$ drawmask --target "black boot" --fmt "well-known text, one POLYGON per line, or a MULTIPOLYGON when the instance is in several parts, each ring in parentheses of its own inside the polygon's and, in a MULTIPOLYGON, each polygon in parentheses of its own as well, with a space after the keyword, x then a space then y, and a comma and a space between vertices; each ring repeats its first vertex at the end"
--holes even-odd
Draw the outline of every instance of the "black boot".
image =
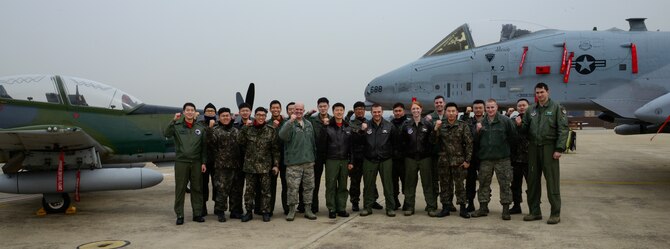
POLYGON ((436 217, 445 217, 450 215, 449 207, 447 206, 445 206, 440 212, 436 214, 436 217))
POLYGON ((242 223, 243 222, 247 222, 253 219, 253 216, 252 211, 247 212, 245 215, 244 214, 241 218, 242 223))
POLYGON ((271 220, 271 216, 270 213, 264 213, 263 216, 263 221, 265 222, 269 222, 271 220))
POLYGON ((353 202, 352 205, 352 211, 356 212, 360 211, 359 203, 357 202, 353 202))
POLYGON ((468 212, 465 204, 460 204, 460 211, 459 215, 463 218, 469 219, 470 218, 470 214, 468 212))

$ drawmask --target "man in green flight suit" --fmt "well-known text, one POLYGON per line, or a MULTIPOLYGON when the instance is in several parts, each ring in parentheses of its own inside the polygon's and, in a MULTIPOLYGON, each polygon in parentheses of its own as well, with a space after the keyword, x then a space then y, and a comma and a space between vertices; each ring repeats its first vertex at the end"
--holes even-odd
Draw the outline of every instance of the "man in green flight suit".
POLYGON ((547 222, 549 224, 556 224, 560 222, 560 211, 561 207, 560 188, 559 159, 566 148, 566 142, 569 130, 566 110, 557 102, 550 99, 548 86, 544 83, 538 83, 535 87, 535 94, 538 101, 527 111, 523 118, 517 117, 515 121, 521 133, 527 133, 529 141, 528 156, 529 169, 527 182, 528 186, 527 196, 529 208, 529 214, 524 217, 524 221, 542 220, 540 206, 541 190, 541 177, 544 172, 546 182, 548 198, 551 206, 551 215, 547 222))
POLYGON ((181 113, 176 113, 174 118, 167 127, 164 133, 165 137, 175 139, 176 157, 174 170, 175 172, 175 198, 174 209, 177 216, 176 225, 182 225, 184 221, 184 197, 187 185, 190 180, 191 186, 191 204, 193 212, 193 221, 200 222, 204 222, 205 220, 202 213, 203 209, 202 175, 206 170, 207 152, 206 133, 205 135, 206 128, 202 123, 195 122, 196 114, 195 105, 191 102, 183 104, 183 118, 181 113))

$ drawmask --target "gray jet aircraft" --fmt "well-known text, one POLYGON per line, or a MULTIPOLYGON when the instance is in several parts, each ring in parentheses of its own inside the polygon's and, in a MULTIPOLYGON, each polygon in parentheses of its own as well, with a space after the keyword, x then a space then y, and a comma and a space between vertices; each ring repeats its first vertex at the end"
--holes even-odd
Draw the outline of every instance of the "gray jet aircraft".
MULTIPOLYGON (((670 32, 648 31, 643 18, 626 19, 630 25, 629 32, 614 28, 604 31, 568 31, 549 29, 532 32, 518 28, 510 24, 503 25, 499 42, 477 47, 472 37, 469 26, 465 24, 453 31, 419 59, 374 79, 366 86, 365 95, 368 104, 378 103, 389 109, 397 101, 409 101, 413 98, 425 103, 431 103, 436 95, 443 95, 447 100, 464 107, 471 104, 474 99, 495 98, 501 106, 514 106, 518 98, 534 99, 534 84, 541 82, 548 84, 552 99, 557 100, 569 110, 598 110, 603 112, 598 118, 618 124, 614 131, 620 135, 656 133, 670 117, 670 32)), ((666 127, 659 132, 670 133, 670 128, 666 127)))

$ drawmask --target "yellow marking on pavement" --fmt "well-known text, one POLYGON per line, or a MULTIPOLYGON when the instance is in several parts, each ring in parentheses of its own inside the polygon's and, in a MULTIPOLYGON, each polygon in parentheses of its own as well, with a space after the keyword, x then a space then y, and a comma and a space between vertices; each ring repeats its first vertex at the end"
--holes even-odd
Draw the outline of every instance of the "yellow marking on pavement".
POLYGON ((670 181, 645 181, 647 182, 641 181, 600 181, 592 180, 594 181, 586 180, 561 180, 561 183, 570 184, 581 185, 579 184, 588 185, 670 185, 670 181))

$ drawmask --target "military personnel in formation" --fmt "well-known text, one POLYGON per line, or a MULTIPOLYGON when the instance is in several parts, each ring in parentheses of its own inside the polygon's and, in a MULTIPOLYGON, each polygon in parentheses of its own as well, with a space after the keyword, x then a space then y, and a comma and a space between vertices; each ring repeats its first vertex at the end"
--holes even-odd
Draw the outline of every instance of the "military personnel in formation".
POLYGON ((364 180, 364 208, 359 215, 366 216, 372 213, 373 203, 375 203, 374 193, 376 189, 376 184, 377 174, 380 173, 381 177, 386 204, 386 215, 390 217, 395 217, 395 202, 393 194, 392 173, 392 156, 394 149, 394 136, 396 133, 395 128, 390 122, 383 119, 382 116, 383 111, 382 106, 378 104, 374 104, 371 109, 372 119, 366 123, 361 124, 361 132, 364 133, 365 138, 364 142, 365 146, 364 153, 363 176, 364 180))
MULTIPOLYGON (((392 157, 393 170, 392 175, 393 185, 394 199, 396 204, 395 209, 396 210, 400 209, 402 204, 399 199, 399 195, 404 192, 403 191, 405 184, 405 162, 404 153, 400 145, 394 148, 393 159, 392 157)), ((390 122, 394 125, 395 129, 398 134, 394 135, 394 137, 399 138, 400 132, 403 124, 408 120, 405 114, 405 105, 399 102, 394 104, 393 109, 393 118, 390 122)))
POLYGON ((184 221, 184 198, 187 185, 190 180, 191 186, 191 204, 193 212, 193 221, 200 222, 204 222, 203 212, 202 177, 202 173, 206 171, 207 152, 206 133, 205 127, 200 123, 195 121, 196 116, 195 105, 191 102, 183 104, 183 118, 181 113, 176 113, 174 118, 166 128, 164 135, 168 138, 175 138, 176 155, 174 171, 175 171, 175 195, 174 210, 177 216, 176 225, 182 225, 184 221))
POLYGON ((531 115, 524 115, 523 118, 517 117, 516 122, 520 129, 521 133, 528 134, 529 144, 528 151, 529 161, 528 189, 527 194, 529 209, 529 214, 524 217, 524 221, 542 220, 542 216, 540 206, 540 199, 542 190, 541 185, 541 178, 543 173, 545 178, 547 187, 547 194, 551 207, 551 215, 547 222, 549 224, 556 224, 560 222, 561 201, 560 191, 559 159, 566 148, 566 143, 569 131, 568 127, 567 112, 559 103, 550 99, 548 86, 544 83, 538 83, 535 87, 535 94, 538 101, 526 112, 531 115))
POLYGON ((516 133, 516 128, 512 120, 506 116, 498 113, 498 103, 493 99, 488 99, 485 106, 487 115, 482 122, 477 124, 476 129, 479 146, 478 156, 481 161, 479 173, 479 179, 480 185, 478 193, 478 198, 480 206, 472 215, 472 217, 478 217, 487 216, 489 212, 488 205, 491 195, 491 187, 490 187, 494 172, 498 181, 500 190, 500 202, 503 206, 502 219, 507 220, 511 219, 509 210, 512 199, 510 186, 512 177, 512 170, 510 160, 510 148, 515 145, 516 133))
MULTIPOLYGON (((231 195, 234 184, 241 168, 241 154, 239 142, 240 136, 239 130, 233 126, 231 110, 225 107, 218 110, 219 123, 212 129, 211 139, 213 144, 214 162, 214 173, 213 184, 216 194, 214 198, 215 201, 214 212, 218 217, 219 222, 226 222, 225 213, 228 208, 228 202, 231 195)), ((230 198, 231 203, 236 199, 230 198)), ((234 205, 243 205, 237 203, 234 205)))
POLYGON ((287 170, 286 177, 288 185, 288 198, 289 212, 286 217, 286 221, 293 221, 295 218, 296 207, 299 201, 298 192, 300 184, 303 186, 304 206, 305 217, 314 221, 317 217, 312 211, 312 199, 314 188, 314 165, 316 149, 314 130, 312 123, 303 119, 304 107, 304 103, 296 103, 294 107, 294 112, 290 117, 289 121, 280 128, 279 137, 284 142, 284 158, 287 170))
POLYGON ((270 125, 266 124, 267 109, 258 106, 255 111, 255 119, 252 126, 247 126, 242 129, 240 142, 245 148, 243 171, 245 172, 246 190, 244 195, 245 207, 247 211, 242 218, 242 222, 247 222, 253 218, 253 214, 254 201, 256 193, 255 189, 257 185, 261 185, 261 203, 256 203, 256 205, 260 205, 263 216, 263 221, 267 222, 270 221, 270 209, 269 204, 271 196, 270 191, 270 173, 275 174, 279 174, 279 146, 275 129, 270 125))
MULTIPOLYGON (((445 123, 447 118, 445 107, 445 100, 443 96, 439 95, 434 98, 434 110, 431 114, 426 116, 426 120, 431 121, 435 127, 436 120, 441 120, 442 123, 445 123)), ((449 211, 457 211, 453 203, 453 194, 454 190, 449 185, 450 189, 440 189, 442 185, 439 182, 439 178, 438 174, 433 174, 433 187, 436 193, 447 192, 448 205, 449 211)), ((437 168, 438 166, 438 159, 439 157, 435 154, 433 158, 433 172, 438 172, 437 168)), ((435 146, 433 150, 437 151, 439 147, 435 146)))
MULTIPOLYGON (((350 185, 349 189, 350 201, 352 204, 352 211, 356 212, 360 210, 361 184, 363 176, 363 169, 365 142, 365 137, 361 131, 362 124, 367 122, 365 115, 365 103, 358 101, 353 104, 354 110, 354 119, 350 121, 350 125, 354 133, 353 142, 353 168, 349 171, 350 185)), ((380 204, 376 202, 379 196, 375 185, 374 196, 375 202, 373 202, 372 209, 384 209, 380 204)), ((349 120, 350 113, 346 119, 349 120)))
MULTIPOLYGON (((479 141, 476 139, 474 139, 473 146, 473 154, 471 164, 467 170, 466 183, 466 195, 468 202, 467 211, 471 212, 475 211, 474 199, 477 193, 477 188, 478 172, 480 168, 480 161, 478 157, 479 145, 479 141)), ((485 108, 485 102, 482 100, 475 100, 472 105, 473 113, 473 118, 471 119, 469 124, 471 128, 473 136, 474 137, 476 133, 477 124, 482 122, 484 118, 485 108)))
MULTIPOLYGON (((514 205, 510 210, 510 214, 518 214, 522 213, 521 204, 523 199, 522 196, 522 185, 525 178, 527 183, 528 171, 528 150, 529 142, 526 134, 518 134, 516 146, 511 147, 512 152, 510 157, 513 170, 513 177, 511 187, 514 205)), ((517 105, 518 117, 523 118, 529 106, 529 100, 522 98, 517 101, 517 105)), ((510 118, 514 119, 517 117, 512 117, 510 118)))
MULTIPOLYGON (((314 128, 315 141, 319 137, 322 126, 324 126, 322 120, 327 119, 329 120, 333 118, 328 112, 329 106, 330 108, 329 101, 326 97, 322 97, 317 100, 318 115, 314 116, 313 115, 316 111, 315 109, 304 115, 312 124, 314 128)), ((313 194, 312 199, 312 204, 311 208, 313 213, 317 213, 319 209, 319 200, 318 195, 320 187, 321 179, 323 173, 325 161, 325 151, 320 151, 317 147, 317 150, 314 167, 314 177, 315 181, 313 194)))
POLYGON ((433 133, 433 126, 429 121, 422 119, 421 115, 423 110, 422 104, 418 102, 412 102, 410 110, 413 118, 405 121, 401 127, 399 133, 401 144, 400 148, 404 152, 405 180, 403 184, 404 203, 403 205, 404 215, 409 216, 413 215, 415 211, 415 206, 416 188, 418 180, 417 174, 420 172, 423 193, 426 204, 426 210, 429 216, 433 217, 437 215, 437 203, 432 183, 432 175, 435 174, 432 170, 432 160, 433 144, 431 140, 433 133))
POLYGON ((344 116, 345 106, 341 103, 335 103, 332 108, 334 118, 330 120, 324 119, 322 128, 319 138, 319 145, 326 154, 326 164, 325 168, 326 186, 326 205, 329 211, 329 218, 333 219, 337 216, 344 217, 350 216, 346 211, 346 204, 348 195, 347 184, 348 171, 353 168, 352 140, 353 136, 351 128, 348 123, 344 121, 344 116))
POLYGON ((466 202, 466 195, 464 187, 464 180, 472 157, 473 145, 472 133, 469 126, 465 122, 458 120, 458 108, 456 104, 451 102, 446 105, 446 122, 439 120, 436 121, 434 131, 435 133, 434 140, 439 147, 438 152, 439 157, 437 170, 440 180, 440 199, 443 205, 442 211, 437 214, 437 218, 450 215, 450 207, 451 201, 449 197, 455 194, 446 192, 454 189, 457 201, 460 206, 460 216, 466 219, 470 217, 465 206, 466 202))

